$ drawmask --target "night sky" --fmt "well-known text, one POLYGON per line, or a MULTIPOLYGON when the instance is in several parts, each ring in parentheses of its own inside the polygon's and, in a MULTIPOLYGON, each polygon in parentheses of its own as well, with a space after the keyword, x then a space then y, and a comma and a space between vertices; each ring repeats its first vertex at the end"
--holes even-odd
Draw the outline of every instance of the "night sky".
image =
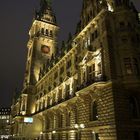
MULTIPOLYGON (((5 107, 10 106, 11 102, 11 99, 13 95, 15 88, 22 89, 22 87, 24 76, 27 49, 26 45, 28 40, 28 32, 31 26, 33 17, 34 16, 34 12, 39 6, 39 1, 41 0, 1 0, 0 3, 0 107, 5 107)), ((66 40, 68 36, 69 31, 70 32, 74 33, 76 28, 76 25, 79 19, 81 10, 82 0, 52 0, 53 4, 53 8, 55 12, 57 20, 58 25, 60 26, 59 42, 61 42, 60 40, 66 40)), ((134 2, 138 10, 140 11, 140 0, 134 0, 134 2)))

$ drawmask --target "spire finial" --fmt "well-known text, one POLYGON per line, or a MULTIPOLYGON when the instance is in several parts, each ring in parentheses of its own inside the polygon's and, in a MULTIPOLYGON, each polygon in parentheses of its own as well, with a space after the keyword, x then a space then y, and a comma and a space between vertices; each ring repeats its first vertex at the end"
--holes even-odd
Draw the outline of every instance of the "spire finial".
POLYGON ((42 6, 40 7, 47 5, 47 6, 51 6, 51 0, 41 0, 40 5, 42 6))
POLYGON ((50 3, 53 1, 49 0, 46 0, 49 6, 53 3, 50 3))

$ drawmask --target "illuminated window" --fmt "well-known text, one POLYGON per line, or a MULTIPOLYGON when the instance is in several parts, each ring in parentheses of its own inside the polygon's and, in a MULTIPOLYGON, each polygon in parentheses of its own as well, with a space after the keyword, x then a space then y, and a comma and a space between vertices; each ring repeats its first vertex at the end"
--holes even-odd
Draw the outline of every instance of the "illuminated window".
POLYGON ((138 13, 138 16, 140 22, 140 13, 138 13))
POLYGON ((112 4, 107 3, 108 8, 108 12, 109 11, 113 12, 114 11, 111 5, 112 4))
POLYGON ((24 120, 25 123, 33 123, 33 118, 31 117, 25 117, 24 120))
POLYGON ((97 106, 97 102, 95 101, 96 102, 92 103, 91 116, 91 121, 94 121, 98 120, 98 115, 97 106))
POLYGON ((132 118, 139 118, 139 106, 138 101, 135 97, 131 97, 129 98, 129 102, 130 108, 129 106, 130 110, 130 114, 132 118))
POLYGON ((91 40, 89 36, 87 40, 88 46, 91 44, 91 40))
POLYGON ((55 130, 56 126, 56 116, 54 114, 53 119, 53 127, 55 130))
POLYGON ((88 66, 88 72, 87 70, 88 74, 88 81, 94 80, 93 79, 95 76, 95 64, 94 64, 90 66, 88 66))
POLYGON ((2 119, 6 119, 7 117, 6 116, 2 116, 2 119))
POLYGON ((35 104, 35 113, 37 110, 37 104, 35 104))
POLYGON ((101 65, 101 61, 99 64, 98 62, 98 72, 97 73, 98 75, 101 74, 102 69, 101 65))
POLYGON ((88 46, 88 42, 86 38, 85 40, 85 44, 84 45, 86 49, 88 46))

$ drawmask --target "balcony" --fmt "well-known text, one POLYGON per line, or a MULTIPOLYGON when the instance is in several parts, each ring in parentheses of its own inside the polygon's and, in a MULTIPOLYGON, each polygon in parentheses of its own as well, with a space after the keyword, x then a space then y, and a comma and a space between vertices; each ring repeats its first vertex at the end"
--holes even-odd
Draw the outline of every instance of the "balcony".
POLYGON ((105 81, 107 80, 106 77, 107 76, 100 75, 102 76, 95 77, 91 79, 88 79, 88 81, 83 83, 83 84, 77 87, 77 91, 78 91, 84 88, 93 84, 94 83, 105 81))

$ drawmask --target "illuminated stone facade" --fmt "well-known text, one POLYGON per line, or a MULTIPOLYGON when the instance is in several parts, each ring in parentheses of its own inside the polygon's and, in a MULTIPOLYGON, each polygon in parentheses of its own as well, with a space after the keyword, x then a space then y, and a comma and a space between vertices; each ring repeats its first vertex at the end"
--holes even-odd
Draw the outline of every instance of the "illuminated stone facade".
POLYGON ((0 108, 0 138, 1 140, 5 139, 9 139, 11 137, 10 133, 11 135, 10 130, 11 115, 11 109, 9 108, 0 108))
POLYGON ((139 119, 140 115, 139 109, 140 99, 140 27, 138 13, 132 4, 124 0, 102 0, 98 1, 94 0, 83 0, 83 5, 81 15, 81 19, 77 26, 76 34, 60 47, 57 46, 57 33, 59 30, 50 3, 42 0, 40 11, 36 13, 36 15, 29 33, 30 37, 28 44, 28 52, 26 70, 23 90, 17 100, 13 102, 12 109, 13 121, 12 125, 13 129, 13 134, 15 139, 21 138, 32 139, 37 138, 45 140, 100 140, 136 140, 140 139, 139 133, 140 127, 139 119), (26 117, 33 118, 33 122, 25 123, 24 120, 26 117))

